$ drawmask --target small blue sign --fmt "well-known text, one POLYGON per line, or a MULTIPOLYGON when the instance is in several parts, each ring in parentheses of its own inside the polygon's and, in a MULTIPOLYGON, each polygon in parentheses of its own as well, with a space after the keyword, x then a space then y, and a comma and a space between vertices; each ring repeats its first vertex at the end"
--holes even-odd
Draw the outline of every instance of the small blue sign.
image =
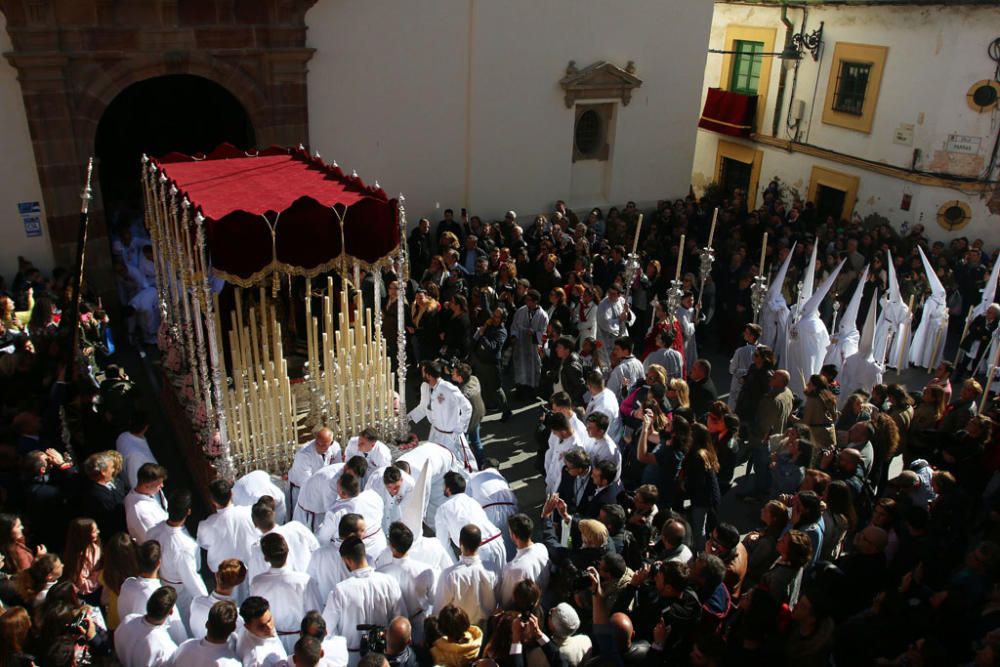
POLYGON ((26 237, 42 237, 41 214, 40 203, 36 201, 34 202, 21 202, 17 204, 19 214, 22 219, 25 229, 26 237))

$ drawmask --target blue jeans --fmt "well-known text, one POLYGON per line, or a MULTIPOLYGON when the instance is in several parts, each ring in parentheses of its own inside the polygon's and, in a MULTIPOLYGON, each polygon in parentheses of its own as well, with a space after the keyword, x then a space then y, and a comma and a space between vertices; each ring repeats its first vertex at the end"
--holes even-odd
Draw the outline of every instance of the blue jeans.
POLYGON ((467 434, 469 445, 477 462, 478 469, 482 469, 485 456, 480 434, 480 425, 478 425, 474 428, 469 430, 467 434))

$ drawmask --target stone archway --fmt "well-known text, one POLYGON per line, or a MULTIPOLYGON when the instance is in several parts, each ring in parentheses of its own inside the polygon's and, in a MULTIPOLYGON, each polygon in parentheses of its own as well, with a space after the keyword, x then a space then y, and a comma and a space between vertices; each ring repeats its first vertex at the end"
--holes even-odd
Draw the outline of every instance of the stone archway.
MULTIPOLYGON (((230 0, 151 0, 139 3, 110 0, 0 0, 14 48, 4 55, 18 71, 55 258, 59 264, 68 265, 74 253, 80 206, 79 196, 87 158, 94 154, 97 129, 108 105, 128 86, 153 77, 177 74, 195 75, 212 81, 229 91, 245 109, 260 146, 308 144, 306 65, 314 50, 305 47, 305 13, 317 0, 258 0, 249 3, 230 0)), ((95 285, 109 274, 107 245, 100 196, 93 202, 88 262, 95 285)))

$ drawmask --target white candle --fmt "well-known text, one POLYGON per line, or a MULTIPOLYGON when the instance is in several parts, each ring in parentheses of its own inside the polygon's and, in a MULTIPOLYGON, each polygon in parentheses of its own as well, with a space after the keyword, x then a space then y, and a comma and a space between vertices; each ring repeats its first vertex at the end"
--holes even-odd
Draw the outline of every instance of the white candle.
POLYGON ((685 243, 685 235, 682 234, 680 238, 678 254, 676 266, 675 280, 680 280, 683 258, 685 243))
POLYGON ((764 266, 768 236, 767 231, 763 235, 759 266, 758 269, 759 275, 766 275, 764 271, 764 266))
POLYGON ((643 214, 640 213, 637 220, 633 243, 631 253, 634 254, 636 253, 641 231, 643 219, 643 214))
POLYGON ((717 220, 719 212, 719 208, 717 206, 714 211, 707 245, 710 247, 713 245, 714 235, 716 228, 717 220))

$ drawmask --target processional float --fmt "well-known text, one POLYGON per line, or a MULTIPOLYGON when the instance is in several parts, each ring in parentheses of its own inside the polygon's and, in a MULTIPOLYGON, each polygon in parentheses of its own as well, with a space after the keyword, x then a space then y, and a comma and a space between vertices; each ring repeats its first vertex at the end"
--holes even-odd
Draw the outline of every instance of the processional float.
POLYGON ((342 443, 366 427, 374 427, 386 441, 406 432, 404 301, 398 301, 398 330, 385 335, 397 336, 398 347, 395 371, 382 332, 380 289, 373 289, 373 302, 366 309, 362 296, 361 273, 391 268, 402 286, 408 279, 403 198, 389 199, 379 185, 366 186, 354 172, 347 177, 335 163, 329 166, 303 149, 272 148, 249 154, 224 144, 205 157, 172 153, 157 159, 142 157, 146 221, 153 243, 162 321, 159 337, 163 368, 188 416, 195 440, 220 476, 231 478, 260 468, 277 474, 286 471, 298 446, 320 425, 328 426, 342 443), (301 378, 290 378, 288 360, 304 341, 301 378))

